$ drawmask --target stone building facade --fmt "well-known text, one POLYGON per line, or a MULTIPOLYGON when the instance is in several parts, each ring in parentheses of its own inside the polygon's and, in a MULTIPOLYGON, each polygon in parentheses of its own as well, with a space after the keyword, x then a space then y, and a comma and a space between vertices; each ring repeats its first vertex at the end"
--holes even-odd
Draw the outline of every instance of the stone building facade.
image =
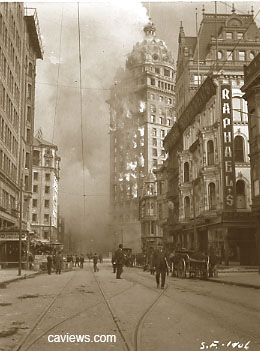
POLYGON ((248 140, 248 126, 247 107, 242 98, 241 88, 244 80, 243 65, 260 51, 259 30, 253 20, 253 15, 238 15, 233 8, 231 15, 214 15, 204 13, 198 36, 186 38, 182 26, 180 30, 176 85, 176 100, 177 122, 165 139, 164 144, 169 154, 168 162, 169 184, 169 200, 173 202, 174 214, 169 221, 175 247, 185 247, 216 254, 226 261, 237 261, 244 264, 254 264, 256 258, 254 234, 256 227, 251 215, 251 188, 248 140))
POLYGON ((18 233, 20 210, 22 214, 22 240, 25 241, 30 231, 30 222, 29 213, 32 191, 32 143, 34 132, 34 118, 36 61, 43 58, 41 39, 37 15, 35 9, 26 9, 22 3, 1 2, 0 7, 0 124, 0 226, 1 230, 0 239, 0 256, 2 261, 14 263, 18 261, 18 233))
POLYGON ((33 189, 31 211, 31 229, 34 233, 34 238, 39 241, 53 243, 60 239, 58 231, 58 198, 59 184, 60 158, 57 153, 57 146, 43 139, 41 131, 39 130, 34 138, 33 151, 33 189))

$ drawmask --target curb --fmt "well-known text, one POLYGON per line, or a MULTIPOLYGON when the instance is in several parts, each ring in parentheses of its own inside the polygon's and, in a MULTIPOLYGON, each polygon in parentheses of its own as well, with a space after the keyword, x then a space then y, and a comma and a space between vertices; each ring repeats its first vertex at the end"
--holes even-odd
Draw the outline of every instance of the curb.
POLYGON ((0 286, 2 285, 6 285, 8 284, 16 281, 25 279, 36 276, 37 275, 44 273, 42 272, 34 272, 36 273, 27 274, 20 276, 18 276, 18 277, 3 281, 0 282, 0 286))
POLYGON ((239 286, 249 288, 260 289, 260 286, 258 285, 251 284, 247 283, 231 282, 232 281, 219 280, 210 278, 209 280, 208 278, 208 281, 213 282, 220 283, 224 284, 229 285, 239 286))
MULTIPOLYGON (((13 282, 20 280, 26 279, 29 278, 42 274, 47 274, 47 272, 45 271, 38 271, 33 273, 27 274, 23 274, 25 275, 18 276, 15 278, 10 279, 5 281, 0 281, 0 288, 1 286, 2 285, 6 285, 13 282)), ((68 272, 71 270, 63 270, 65 271, 61 271, 63 272, 66 273, 64 272, 68 272)))

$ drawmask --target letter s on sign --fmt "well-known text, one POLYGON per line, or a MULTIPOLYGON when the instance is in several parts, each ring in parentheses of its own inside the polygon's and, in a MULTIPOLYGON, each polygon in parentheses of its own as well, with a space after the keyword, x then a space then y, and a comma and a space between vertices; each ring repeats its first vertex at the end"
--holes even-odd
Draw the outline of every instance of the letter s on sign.
POLYGON ((229 194, 230 195, 227 195, 226 199, 226 203, 228 206, 232 206, 234 202, 233 196, 229 194))

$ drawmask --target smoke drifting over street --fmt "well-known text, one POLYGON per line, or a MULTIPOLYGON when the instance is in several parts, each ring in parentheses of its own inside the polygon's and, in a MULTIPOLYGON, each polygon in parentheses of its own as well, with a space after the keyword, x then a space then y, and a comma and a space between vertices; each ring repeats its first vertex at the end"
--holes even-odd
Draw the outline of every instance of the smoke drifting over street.
POLYGON ((43 138, 57 145, 61 157, 60 202, 60 210, 65 219, 66 227, 73 236, 81 237, 81 248, 85 250, 98 250, 108 248, 110 239, 105 239, 108 232, 109 190, 109 107, 106 103, 110 93, 109 89, 113 83, 117 69, 124 66, 127 54, 131 51, 134 44, 143 38, 143 28, 148 20, 145 8, 138 1, 122 2, 115 2, 102 3, 79 3, 82 70, 82 94, 83 102, 82 106, 84 169, 83 173, 81 130, 80 99, 79 37, 77 11, 77 3, 31 3, 27 6, 37 8, 44 48, 44 60, 38 63, 36 86, 36 115, 35 130, 41 127, 43 131, 43 138), (84 186, 85 190, 85 215, 84 212, 84 186))

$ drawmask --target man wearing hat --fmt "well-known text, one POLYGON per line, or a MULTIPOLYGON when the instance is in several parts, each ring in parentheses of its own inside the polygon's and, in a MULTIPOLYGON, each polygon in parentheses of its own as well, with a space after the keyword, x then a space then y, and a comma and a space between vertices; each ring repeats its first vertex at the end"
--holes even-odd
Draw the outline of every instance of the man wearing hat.
POLYGON ((116 266, 116 279, 122 279, 121 276, 123 270, 124 260, 124 256, 123 249, 122 251, 123 245, 121 244, 119 244, 119 248, 116 251, 114 257, 114 262, 116 266))
POLYGON ((155 271, 155 275, 157 286, 158 289, 161 283, 161 289, 164 289, 166 274, 167 271, 169 271, 169 266, 167 260, 166 255, 163 249, 163 247, 162 245, 158 245, 158 249, 154 251, 152 259, 152 267, 154 267, 155 271))

